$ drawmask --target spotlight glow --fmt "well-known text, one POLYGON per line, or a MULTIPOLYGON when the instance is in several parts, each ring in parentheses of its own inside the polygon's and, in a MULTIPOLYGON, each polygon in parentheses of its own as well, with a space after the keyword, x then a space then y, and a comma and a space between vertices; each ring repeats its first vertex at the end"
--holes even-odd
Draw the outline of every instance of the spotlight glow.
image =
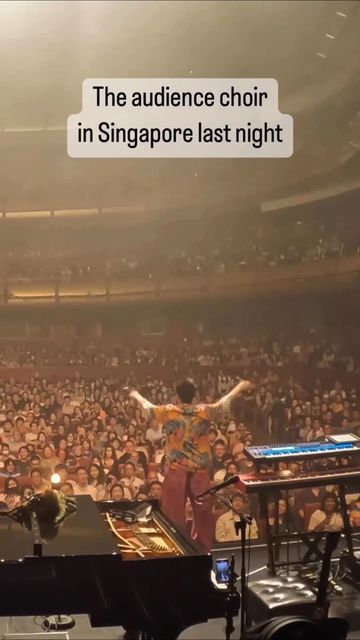
POLYGON ((60 485, 61 483, 61 476, 57 473, 53 473, 51 476, 51 484, 54 485, 60 485))

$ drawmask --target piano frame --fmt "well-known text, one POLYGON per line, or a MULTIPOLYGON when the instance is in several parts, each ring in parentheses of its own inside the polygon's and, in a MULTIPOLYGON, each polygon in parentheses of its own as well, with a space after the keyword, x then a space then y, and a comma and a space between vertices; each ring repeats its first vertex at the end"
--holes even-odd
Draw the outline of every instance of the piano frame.
POLYGON ((173 640, 187 627, 206 621, 211 617, 225 617, 227 591, 218 590, 211 580, 212 556, 176 529, 161 512, 157 501, 149 501, 163 525, 176 539, 178 548, 183 551, 183 555, 129 559, 125 560, 118 547, 116 538, 108 527, 103 514, 115 507, 127 509, 134 506, 134 502, 106 502, 96 503, 88 496, 77 496, 78 509, 75 515, 64 521, 55 539, 43 544, 43 556, 34 557, 31 533, 7 516, 0 517, 0 616, 70 615, 88 613, 92 627, 109 626, 121 626, 128 630, 137 630, 156 640, 173 640))

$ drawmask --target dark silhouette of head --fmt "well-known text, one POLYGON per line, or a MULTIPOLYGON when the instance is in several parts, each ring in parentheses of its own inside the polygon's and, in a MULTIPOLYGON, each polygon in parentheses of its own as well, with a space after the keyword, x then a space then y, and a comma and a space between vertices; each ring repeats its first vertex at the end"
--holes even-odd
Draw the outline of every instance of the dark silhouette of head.
POLYGON ((176 385, 176 390, 177 394, 181 401, 181 402, 190 404, 193 400, 195 396, 196 392, 196 386, 193 380, 188 378, 176 385))

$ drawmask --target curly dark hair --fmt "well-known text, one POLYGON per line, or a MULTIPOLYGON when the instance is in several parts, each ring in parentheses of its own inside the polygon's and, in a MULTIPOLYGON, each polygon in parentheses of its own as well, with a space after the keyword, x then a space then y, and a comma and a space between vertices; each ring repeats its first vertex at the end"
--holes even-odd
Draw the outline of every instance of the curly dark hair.
POLYGON ((339 501, 337 495, 333 492, 326 492, 321 501, 321 510, 325 512, 325 502, 329 499, 333 500, 335 504, 335 507, 334 512, 339 512, 339 501))
POLYGON ((176 385, 176 390, 177 394, 182 402, 189 404, 193 401, 197 390, 195 383, 190 377, 181 382, 176 385))

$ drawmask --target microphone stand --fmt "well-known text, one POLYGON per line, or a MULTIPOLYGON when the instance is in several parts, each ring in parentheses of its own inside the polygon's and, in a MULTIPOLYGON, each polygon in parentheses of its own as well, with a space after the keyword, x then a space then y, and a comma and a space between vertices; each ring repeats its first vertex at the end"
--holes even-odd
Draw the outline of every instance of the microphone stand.
POLYGON ((240 516, 240 521, 235 521, 235 529, 238 536, 241 530, 241 555, 240 592, 241 597, 240 616, 240 640, 242 639, 244 635, 246 618, 247 612, 247 600, 246 577, 246 527, 249 523, 247 517, 240 516))
POLYGON ((36 557, 42 557, 43 553, 42 546, 42 540, 41 536, 39 523, 37 515, 35 511, 31 511, 30 517, 31 531, 32 536, 33 540, 33 555, 36 557))
MULTIPOLYGON (((228 508, 230 508, 234 515, 239 516, 240 520, 234 522, 236 535, 238 536, 241 531, 241 561, 240 584, 240 640, 244 637, 247 609, 246 567, 246 526, 252 524, 252 516, 245 514, 239 514, 235 512, 229 499, 217 496, 218 501, 228 508)), ((232 559, 229 586, 229 593, 233 593, 235 579, 233 561, 232 559)), ((214 487, 211 492, 216 494, 216 487, 214 487)), ((228 632, 228 621, 227 623, 226 632, 228 632)), ((220 490, 222 486, 217 489, 220 490)))
POLYGON ((239 604, 239 595, 236 588, 235 560, 235 556, 233 554, 231 558, 228 587, 226 597, 226 621, 225 636, 226 640, 231 640, 231 635, 234 630, 233 618, 238 610, 239 604))

